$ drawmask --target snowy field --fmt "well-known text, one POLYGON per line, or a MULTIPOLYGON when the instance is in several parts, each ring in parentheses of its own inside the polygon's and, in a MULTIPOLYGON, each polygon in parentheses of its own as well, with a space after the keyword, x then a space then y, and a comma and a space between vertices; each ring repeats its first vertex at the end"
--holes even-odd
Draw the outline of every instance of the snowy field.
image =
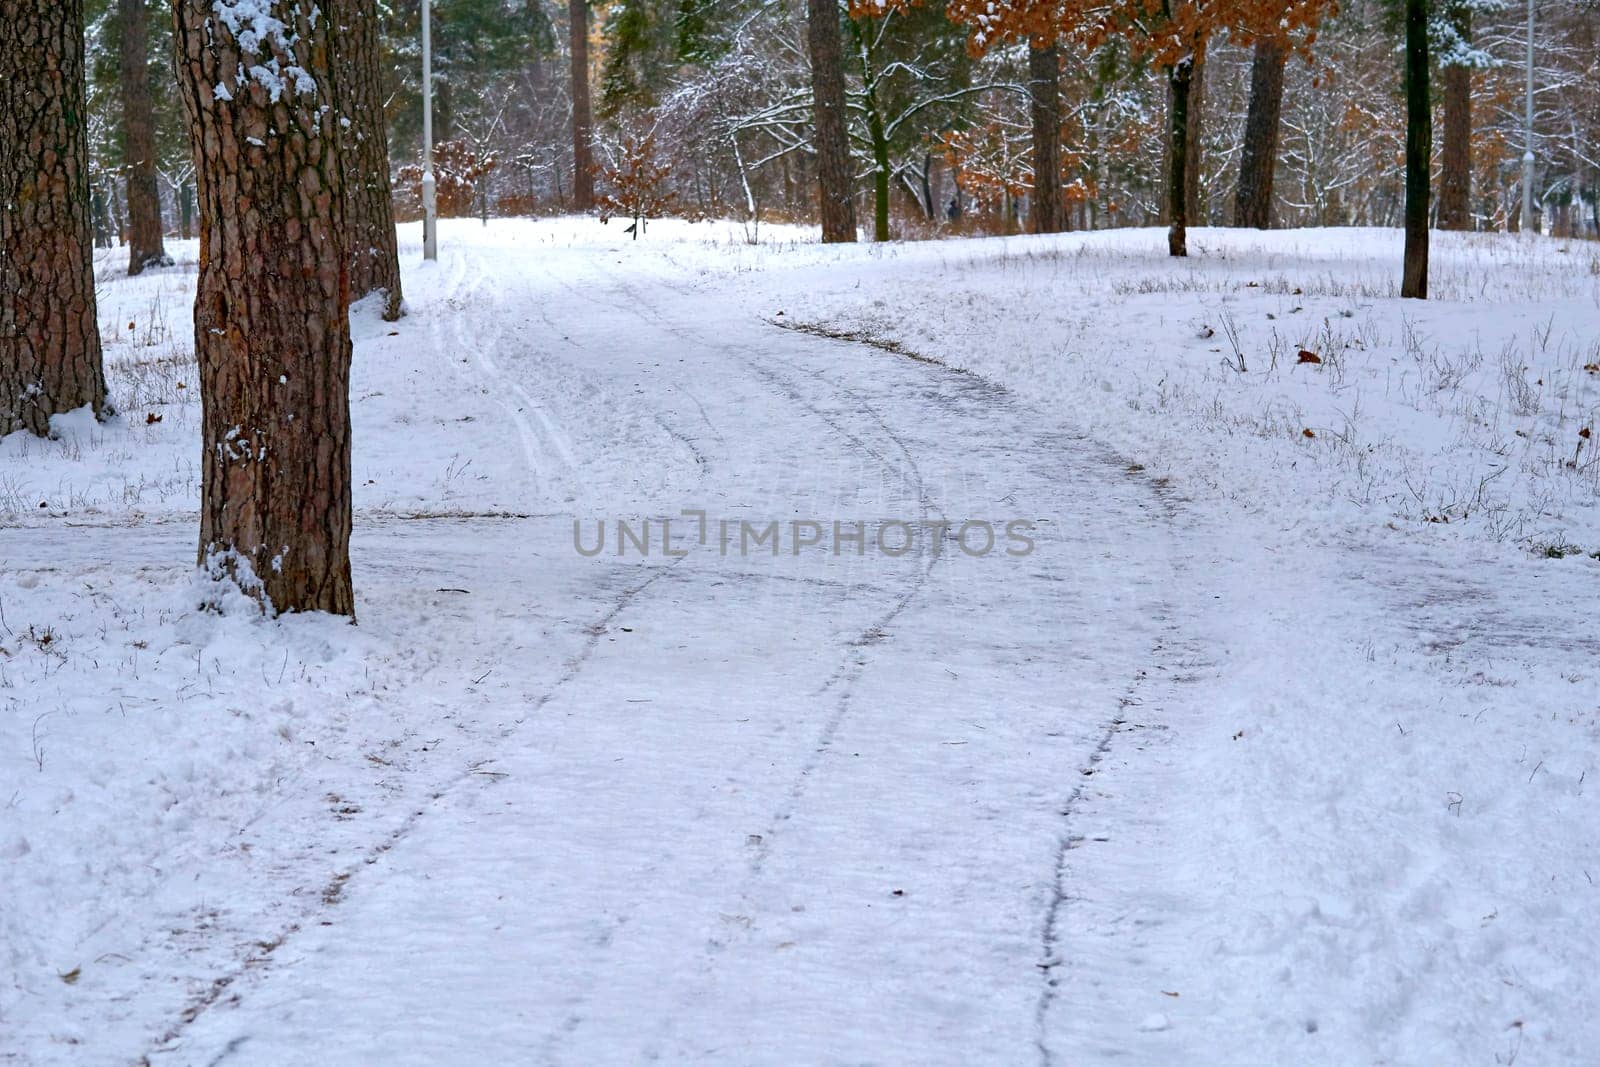
POLYGON ((266 620, 194 575, 200 410, 191 343, 194 245, 170 269, 127 280, 118 253, 99 263, 101 320, 116 420, 62 420, 59 440, 0 440, 0 1062, 30 1064, 684 1063, 1576 1064, 1600 1048, 1600 814, 1587 779, 1600 757, 1600 245, 1435 233, 1430 302, 1400 301, 1397 231, 1190 232, 1191 259, 1171 262, 1159 231, 822 248, 802 229, 660 222, 638 243, 591 220, 444 224, 438 264, 420 264, 416 231, 402 233, 408 317, 391 326, 366 305, 353 311, 357 627, 321 617, 266 620), (616 538, 651 521, 648 555, 616 538))

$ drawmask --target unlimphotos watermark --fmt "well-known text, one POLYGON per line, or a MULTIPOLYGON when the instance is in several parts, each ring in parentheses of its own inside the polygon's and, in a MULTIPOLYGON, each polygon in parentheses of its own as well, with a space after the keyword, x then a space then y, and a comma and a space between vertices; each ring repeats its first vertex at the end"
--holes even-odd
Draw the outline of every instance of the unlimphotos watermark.
POLYGON ((573 548, 581 555, 686 557, 695 546, 715 549, 720 556, 785 555, 798 557, 804 553, 865 556, 870 553, 897 558, 921 552, 924 545, 935 557, 948 547, 969 557, 996 555, 1027 557, 1035 551, 1034 519, 983 520, 901 519, 858 520, 713 518, 702 510, 685 509, 677 518, 608 519, 573 519, 573 548))

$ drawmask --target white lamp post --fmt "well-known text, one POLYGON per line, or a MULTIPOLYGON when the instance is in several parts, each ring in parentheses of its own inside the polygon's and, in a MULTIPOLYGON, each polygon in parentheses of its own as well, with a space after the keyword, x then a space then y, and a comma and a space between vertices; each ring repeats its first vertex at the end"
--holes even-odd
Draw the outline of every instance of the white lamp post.
POLYGON ((433 165, 432 118, 431 31, 431 0, 423 0, 422 7, 423 107, 423 126, 424 156, 422 182, 423 218, 423 252, 425 260, 437 260, 437 233, 436 186, 433 165))

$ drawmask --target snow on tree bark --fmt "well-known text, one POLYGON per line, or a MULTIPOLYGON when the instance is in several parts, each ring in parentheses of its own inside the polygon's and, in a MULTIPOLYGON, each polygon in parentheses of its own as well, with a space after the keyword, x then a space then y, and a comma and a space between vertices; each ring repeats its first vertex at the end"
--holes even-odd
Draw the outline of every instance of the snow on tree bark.
POLYGON ((109 413, 97 322, 93 273, 85 96, 83 0, 8 0, 0 24, 0 435, 23 429, 47 436, 50 416, 88 405, 98 417, 109 413))
POLYGON ((342 98, 341 113, 350 124, 341 130, 341 154, 345 170, 347 202, 346 239, 350 254, 350 296, 353 301, 378 290, 385 294, 383 318, 392 322, 401 316, 402 292, 391 184, 386 121, 382 106, 381 75, 378 59, 378 16, 376 0, 332 0, 331 8, 339 37, 336 53, 339 66, 338 88, 342 98))
POLYGON ((354 611, 348 548, 351 525, 350 442, 348 390, 351 352, 345 213, 334 78, 337 43, 328 16, 306 0, 176 0, 178 79, 194 134, 201 242, 195 321, 203 409, 200 563, 232 574, 279 611, 321 610, 350 616, 354 611))
POLYGON ((1255 44, 1252 61, 1250 91, 1235 200, 1234 226, 1267 229, 1272 226, 1272 196, 1288 48, 1282 40, 1265 36, 1255 44))
POLYGON ((1060 141, 1060 75, 1058 46, 1053 43, 1045 47, 1031 47, 1029 51, 1029 88, 1032 130, 1033 187, 1030 208, 1030 229, 1035 233, 1056 233, 1062 228, 1060 141))
POLYGON ((121 35, 119 88, 121 97, 128 210, 129 275, 138 275, 148 266, 164 266, 173 263, 164 250, 161 208, 157 171, 156 124, 149 72, 149 13, 146 0, 119 0, 118 11, 121 35))
POLYGON ((856 224, 853 194, 853 174, 846 123, 843 52, 838 0, 808 0, 808 35, 811 64, 817 170, 820 192, 820 216, 824 243, 855 242, 856 224))

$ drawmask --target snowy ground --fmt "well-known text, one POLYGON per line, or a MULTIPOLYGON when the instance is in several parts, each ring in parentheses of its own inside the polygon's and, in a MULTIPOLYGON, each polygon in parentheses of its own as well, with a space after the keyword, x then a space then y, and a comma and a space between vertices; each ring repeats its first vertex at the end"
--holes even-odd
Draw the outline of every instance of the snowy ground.
POLYGON ((1600 421, 1600 256, 1593 245, 1435 234, 1433 302, 1397 301, 1399 235, 1377 231, 1192 232, 1192 259, 1174 266, 1155 231, 823 249, 793 229, 659 223, 637 244, 592 221, 445 225, 438 265, 405 248, 410 316, 393 326, 355 311, 356 570, 360 623, 199 612, 193 553, 199 411, 188 333, 194 262, 131 281, 102 263, 102 320, 118 420, 67 423, 59 441, 0 440, 0 1061, 61 1064, 528 1063, 1577 1063, 1600 1043, 1600 817, 1586 779, 1600 755, 1600 471, 1587 430, 1600 421), (650 518, 651 553, 616 555, 616 523, 650 518), (1007 522, 1032 538, 1032 552, 1008 555, 1007 522), (818 543, 794 548, 792 522, 815 523, 818 543), (741 547, 741 522, 782 542, 741 547))

